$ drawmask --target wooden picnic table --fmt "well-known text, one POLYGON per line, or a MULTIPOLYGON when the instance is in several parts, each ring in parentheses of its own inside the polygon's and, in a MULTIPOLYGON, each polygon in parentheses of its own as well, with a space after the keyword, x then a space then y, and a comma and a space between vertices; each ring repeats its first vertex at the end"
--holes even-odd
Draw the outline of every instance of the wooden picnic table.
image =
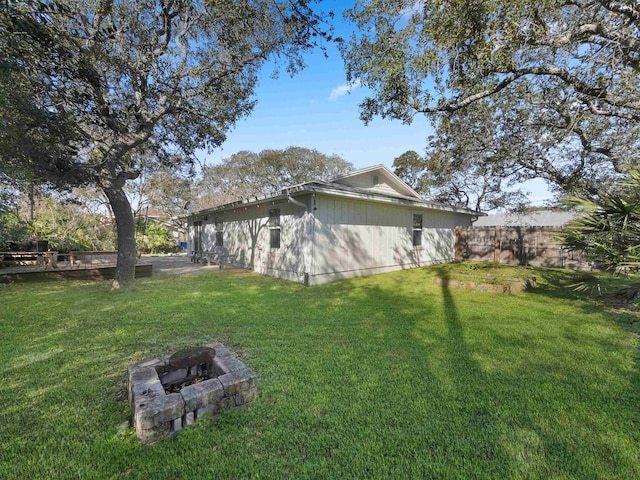
POLYGON ((6 252, 0 252, 0 262, 8 261, 13 262, 19 265, 25 264, 21 262, 30 262, 34 261, 39 265, 44 265, 55 269, 58 267, 57 262, 58 251, 36 252, 4 251, 6 252))
POLYGON ((212 251, 207 250, 203 251, 193 251, 191 254, 191 262, 198 263, 201 261, 209 265, 213 263, 218 265, 220 269, 224 269, 224 264, 234 264, 236 260, 236 254, 231 254, 223 247, 214 247, 212 251))

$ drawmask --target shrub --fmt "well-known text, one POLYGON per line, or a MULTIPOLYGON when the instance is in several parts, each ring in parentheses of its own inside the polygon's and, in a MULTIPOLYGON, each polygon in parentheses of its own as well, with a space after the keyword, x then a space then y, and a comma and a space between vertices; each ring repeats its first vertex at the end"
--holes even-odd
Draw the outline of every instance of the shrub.
POLYGON ((138 253, 169 253, 175 251, 176 245, 169 231, 161 224, 150 222, 140 223, 137 230, 136 242, 138 253))

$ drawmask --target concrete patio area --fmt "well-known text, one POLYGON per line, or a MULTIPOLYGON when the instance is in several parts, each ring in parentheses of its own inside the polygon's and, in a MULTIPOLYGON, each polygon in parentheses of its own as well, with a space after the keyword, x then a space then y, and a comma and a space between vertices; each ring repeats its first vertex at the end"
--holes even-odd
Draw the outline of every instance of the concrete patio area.
POLYGON ((174 274, 189 274, 212 273, 219 273, 232 271, 237 272, 248 271, 246 270, 233 267, 229 265, 225 265, 221 270, 218 265, 208 265, 205 263, 197 263, 191 262, 190 257, 185 254, 178 254, 176 255, 143 255, 138 262, 140 264, 149 264, 153 266, 153 275, 174 274))

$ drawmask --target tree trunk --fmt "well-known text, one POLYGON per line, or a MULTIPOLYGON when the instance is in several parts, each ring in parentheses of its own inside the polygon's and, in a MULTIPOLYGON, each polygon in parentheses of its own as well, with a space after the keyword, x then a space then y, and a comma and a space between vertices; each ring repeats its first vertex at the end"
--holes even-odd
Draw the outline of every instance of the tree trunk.
POLYGON ((32 228, 33 228, 35 204, 35 187, 33 183, 30 183, 29 186, 28 194, 29 208, 29 220, 31 227, 32 228))
POLYGON ((118 250, 116 272, 114 283, 114 288, 133 285, 135 280, 136 249, 135 232, 135 224, 130 203, 124 192, 123 187, 119 185, 103 187, 104 192, 108 199, 116 222, 117 234, 117 248, 118 250))

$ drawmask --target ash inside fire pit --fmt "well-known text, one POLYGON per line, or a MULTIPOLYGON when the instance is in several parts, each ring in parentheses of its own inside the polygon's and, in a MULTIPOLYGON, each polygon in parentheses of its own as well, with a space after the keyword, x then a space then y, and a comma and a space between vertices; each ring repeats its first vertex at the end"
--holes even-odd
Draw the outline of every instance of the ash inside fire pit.
POLYGON ((165 366, 163 371, 159 373, 159 378, 166 393, 178 393, 184 387, 217 377, 214 366, 215 349, 208 347, 194 347, 181 350, 170 356, 168 362, 165 366))

